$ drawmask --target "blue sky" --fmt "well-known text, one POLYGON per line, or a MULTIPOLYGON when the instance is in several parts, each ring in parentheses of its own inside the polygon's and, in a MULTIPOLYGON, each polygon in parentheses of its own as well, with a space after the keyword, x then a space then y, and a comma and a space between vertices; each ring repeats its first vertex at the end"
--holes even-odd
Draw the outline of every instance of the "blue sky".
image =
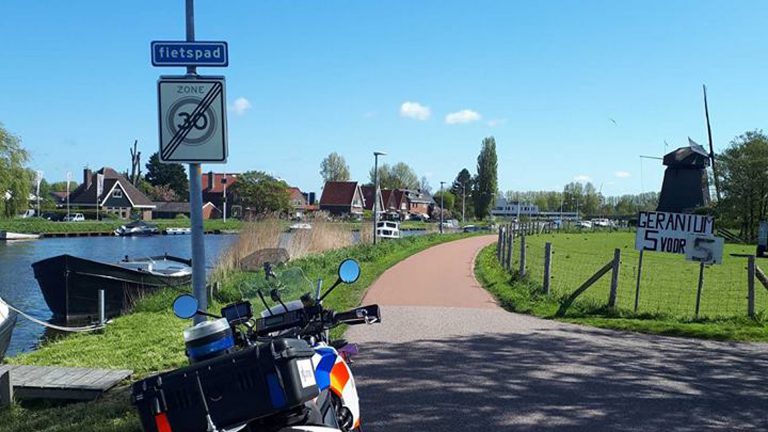
MULTIPOLYGON (((687 137, 707 144, 700 84, 707 83, 716 149, 724 148, 735 135, 764 126, 768 96, 764 27, 768 3, 741 1, 559 1, 537 2, 495 1, 196 1, 197 39, 229 41, 230 67, 201 69, 200 74, 225 74, 229 109, 230 162, 226 165, 204 165, 204 170, 237 171, 256 169, 270 172, 305 190, 320 191, 319 163, 325 155, 336 150, 348 160, 354 179, 366 180, 374 149, 388 152, 387 162, 405 161, 434 186, 453 179, 462 167, 474 171, 482 137, 495 135, 499 159, 499 187, 503 190, 561 189, 568 181, 589 179, 607 195, 659 189, 664 170, 658 161, 639 159, 640 154, 661 156, 666 139, 670 149, 687 144, 687 137)), ((78 0, 73 2, 4 0, 0 6, 0 38, 3 42, 0 82, 0 122, 20 137, 33 156, 32 167, 43 170, 50 181, 61 180, 69 170, 79 178, 83 166, 125 169, 130 165, 129 147, 137 138, 145 159, 157 149, 156 79, 162 74, 181 74, 184 69, 151 67, 149 45, 152 40, 180 40, 184 38, 183 0, 114 2, 78 0)))

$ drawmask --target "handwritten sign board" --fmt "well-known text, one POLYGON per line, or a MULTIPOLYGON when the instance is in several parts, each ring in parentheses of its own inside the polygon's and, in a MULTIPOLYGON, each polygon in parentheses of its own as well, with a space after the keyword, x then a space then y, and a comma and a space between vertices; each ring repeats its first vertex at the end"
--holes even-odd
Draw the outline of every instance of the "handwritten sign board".
POLYGON ((700 262, 706 264, 722 264, 724 241, 724 237, 704 236, 696 234, 689 234, 686 244, 686 260, 700 262))
POLYGON ((635 246, 636 250, 641 250, 680 254, 685 254, 690 242, 689 235, 696 235, 706 237, 713 237, 714 220, 712 216, 663 212, 640 212, 638 218, 637 232, 635 246))

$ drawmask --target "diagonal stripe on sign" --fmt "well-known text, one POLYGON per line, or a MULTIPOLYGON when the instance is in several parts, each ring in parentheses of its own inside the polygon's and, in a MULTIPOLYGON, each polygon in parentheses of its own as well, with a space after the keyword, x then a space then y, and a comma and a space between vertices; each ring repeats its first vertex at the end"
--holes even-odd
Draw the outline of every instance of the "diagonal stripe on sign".
POLYGON ((223 86, 220 82, 216 82, 192 112, 185 123, 176 133, 172 138, 168 145, 163 151, 163 159, 165 160, 169 159, 186 138, 200 117, 210 106, 217 97, 223 93, 223 86))

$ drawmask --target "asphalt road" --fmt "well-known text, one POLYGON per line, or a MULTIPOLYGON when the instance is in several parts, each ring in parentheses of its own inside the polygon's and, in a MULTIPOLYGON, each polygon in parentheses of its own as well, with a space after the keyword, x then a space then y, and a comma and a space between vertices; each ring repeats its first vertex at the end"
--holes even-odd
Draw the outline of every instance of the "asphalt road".
POLYGON ((478 250, 496 239, 492 236, 468 239, 444 244, 407 259, 385 273, 370 289, 364 303, 378 302, 382 307, 383 322, 378 325, 353 327, 346 334, 362 350, 353 367, 361 398, 364 430, 369 431, 695 431, 768 431, 768 344, 723 343, 644 335, 596 329, 545 320, 507 312, 496 306, 472 275, 472 263, 478 250))

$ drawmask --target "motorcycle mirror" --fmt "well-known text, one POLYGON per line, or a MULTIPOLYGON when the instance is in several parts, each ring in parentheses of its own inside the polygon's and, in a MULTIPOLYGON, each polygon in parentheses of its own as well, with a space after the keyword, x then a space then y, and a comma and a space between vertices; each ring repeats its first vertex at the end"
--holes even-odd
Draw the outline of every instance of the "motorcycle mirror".
POLYGON ((188 319, 194 317, 198 312, 198 307, 199 305, 197 299, 193 296, 189 294, 181 294, 174 300, 173 307, 174 314, 178 317, 184 319, 188 319))
POLYGON ((359 263, 355 260, 350 258, 346 259, 339 265, 338 272, 339 279, 343 282, 347 284, 353 283, 357 281, 360 275, 361 270, 359 263))

